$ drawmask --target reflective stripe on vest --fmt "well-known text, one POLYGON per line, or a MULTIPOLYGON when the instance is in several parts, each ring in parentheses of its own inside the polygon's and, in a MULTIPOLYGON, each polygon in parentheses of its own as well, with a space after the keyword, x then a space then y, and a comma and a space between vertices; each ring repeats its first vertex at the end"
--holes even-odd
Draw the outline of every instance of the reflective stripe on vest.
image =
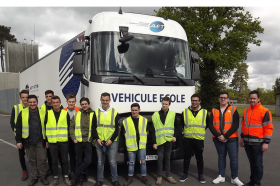
MULTIPOLYGON (((16 125, 17 119, 17 118, 19 114, 23 109, 23 108, 22 104, 17 104, 19 105, 14 105, 14 109, 15 113, 14 120, 15 125, 16 125)), ((16 137, 16 127, 14 129, 14 134, 16 137)))
POLYGON ((159 145, 164 144, 167 140, 168 142, 172 141, 174 134, 174 123, 176 115, 175 112, 169 110, 167 115, 166 117, 165 124, 163 125, 160 119, 159 112, 155 112, 152 116, 153 125, 154 125, 156 133, 156 141, 157 145, 159 145))
POLYGON ((57 123, 56 120, 53 110, 48 110, 48 121, 46 125, 46 134, 49 143, 66 142, 68 141, 68 134, 67 117, 67 111, 63 110, 62 109, 57 123))
MULTIPOLYGON (((75 137, 78 142, 82 142, 82 138, 81 123, 81 119, 82 119, 81 115, 81 111, 78 111, 77 114, 74 114, 75 126, 75 137)), ((89 116, 89 128, 88 141, 90 140, 91 136, 92 122, 92 118, 94 113, 92 111, 89 116)))
POLYGON ((184 131, 184 137, 188 138, 192 138, 200 140, 204 140, 205 138, 205 133, 206 121, 207 111, 204 109, 199 110, 199 111, 196 116, 197 117, 194 117, 190 109, 185 109, 184 112, 184 124, 185 122, 184 131))
MULTIPOLYGON (((137 137, 136 133, 135 126, 131 117, 129 117, 122 121, 126 132, 125 135, 126 141, 127 151, 136 151, 138 150, 137 141, 137 137)), ((138 128, 140 138, 139 143, 139 149, 146 149, 147 137, 147 130, 146 132, 147 126, 147 119, 139 115, 138 128), (141 134, 140 132, 141 130, 141 134)))
MULTIPOLYGON (((113 108, 111 108, 106 115, 107 116, 104 116, 104 112, 99 110, 98 108, 95 112, 96 115, 97 113, 96 119, 97 117, 97 130, 96 128, 99 137, 101 141, 108 141, 111 137, 113 134, 115 130, 115 118, 117 114, 117 111, 113 108)), ((114 140, 117 141, 118 137, 114 140)))
MULTIPOLYGON (((25 109, 23 109, 22 112, 22 138, 26 139, 29 135, 29 108, 25 109)), ((39 115, 41 124, 42 132, 43 139, 45 139, 45 125, 44 127, 45 114, 40 108, 39 110, 39 115)))
MULTIPOLYGON (((225 110, 223 114, 224 116, 224 125, 222 131, 224 132, 221 132, 220 125, 220 111, 214 108, 212 109, 213 119, 213 125, 216 131, 221 135, 223 134, 223 135, 230 129, 233 122, 233 115, 236 110, 236 107, 230 105, 227 110, 225 110)), ((233 138, 238 137, 238 134, 236 130, 229 138, 233 138)), ((213 137, 214 138, 215 138, 214 134, 213 137)))

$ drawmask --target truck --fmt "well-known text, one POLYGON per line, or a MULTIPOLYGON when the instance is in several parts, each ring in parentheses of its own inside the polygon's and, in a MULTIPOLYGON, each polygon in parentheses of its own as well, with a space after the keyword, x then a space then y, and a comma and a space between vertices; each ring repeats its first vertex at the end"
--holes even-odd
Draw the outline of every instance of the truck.
MULTIPOLYGON (((90 106, 94 111, 100 106, 100 94, 107 91, 111 96, 111 104, 118 112, 121 119, 119 122, 120 126, 123 120, 130 115, 130 107, 132 103, 139 103, 141 111, 140 114, 148 119, 148 126, 152 125, 151 117, 153 113, 161 109, 161 101, 163 97, 168 96, 171 100, 170 110, 176 112, 176 116, 177 122, 180 122, 180 118, 182 111, 190 105, 190 96, 195 93, 195 81, 199 79, 199 67, 197 63, 199 57, 196 53, 192 51, 189 45, 186 33, 183 27, 175 21, 165 18, 153 16, 119 11, 120 12, 104 12, 96 14, 89 22, 86 30, 82 32, 42 58, 37 62, 20 73, 20 90, 25 89, 29 89, 30 93, 37 95, 40 106, 45 101, 44 92, 49 89, 53 90, 55 95, 60 96, 63 106, 67 106, 65 97, 68 93, 72 93, 76 95, 78 104, 81 97, 88 97, 90 101, 90 106)), ((177 141, 173 143, 171 160, 183 159, 183 135, 181 131, 177 137, 177 141)), ((123 133, 119 132, 117 163, 125 163, 127 157, 126 152, 125 139, 123 133)), ((156 150, 152 148, 151 133, 148 136, 146 160, 157 160, 156 150)), ((96 152, 92 154, 96 157, 96 152)))

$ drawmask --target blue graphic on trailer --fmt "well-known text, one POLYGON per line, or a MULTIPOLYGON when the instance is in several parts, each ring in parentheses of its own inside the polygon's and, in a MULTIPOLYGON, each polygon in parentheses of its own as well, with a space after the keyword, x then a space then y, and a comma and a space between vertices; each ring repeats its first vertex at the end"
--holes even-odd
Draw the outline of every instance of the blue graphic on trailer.
POLYGON ((62 92, 65 98, 68 93, 72 93, 75 95, 77 95, 78 90, 79 90, 81 78, 80 76, 74 76, 73 73, 73 59, 75 55, 75 54, 72 50, 73 44, 81 40, 79 39, 83 37, 80 37, 76 40, 72 41, 66 45, 62 48, 60 57, 59 66, 59 75, 60 85, 62 89, 62 92))

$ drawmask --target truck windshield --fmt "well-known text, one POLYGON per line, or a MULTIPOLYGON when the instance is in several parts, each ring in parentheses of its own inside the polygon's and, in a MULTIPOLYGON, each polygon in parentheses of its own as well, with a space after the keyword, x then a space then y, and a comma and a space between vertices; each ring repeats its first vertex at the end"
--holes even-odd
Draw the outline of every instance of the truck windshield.
MULTIPOLYGON (((100 32, 98 33, 92 33, 91 38, 92 74, 97 75, 118 75, 115 71, 129 72, 141 77, 145 76, 147 69, 151 69, 156 74, 161 74, 157 77, 163 77, 165 73, 173 73, 180 77, 187 79, 191 79, 188 43, 185 41, 176 38, 130 33, 134 35, 134 38, 128 42, 130 46, 127 52, 123 54, 120 54, 117 47, 121 44, 119 41, 120 37, 118 32, 100 32)), ((119 76, 128 76, 128 74, 120 73, 119 76)))

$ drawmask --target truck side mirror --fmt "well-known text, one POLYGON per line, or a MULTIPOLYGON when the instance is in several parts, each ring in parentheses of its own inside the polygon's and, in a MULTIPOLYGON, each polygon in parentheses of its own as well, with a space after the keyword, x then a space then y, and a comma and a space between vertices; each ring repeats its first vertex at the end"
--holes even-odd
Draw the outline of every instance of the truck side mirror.
POLYGON ((198 81, 200 78, 200 72, 199 65, 195 63, 194 65, 193 63, 192 74, 192 79, 196 81, 198 81))
POLYGON ((82 62, 83 60, 83 54, 77 54, 74 56, 73 63, 73 75, 82 76, 84 73, 84 66, 82 62))
POLYGON ((123 43, 117 46, 118 50, 119 53, 122 54, 127 52, 129 48, 129 43, 123 43))
POLYGON ((75 42, 73 45, 73 52, 82 52, 84 48, 85 44, 85 42, 75 42))
POLYGON ((195 52, 191 51, 191 56, 193 60, 193 62, 196 62, 200 60, 200 59, 199 55, 195 52))

